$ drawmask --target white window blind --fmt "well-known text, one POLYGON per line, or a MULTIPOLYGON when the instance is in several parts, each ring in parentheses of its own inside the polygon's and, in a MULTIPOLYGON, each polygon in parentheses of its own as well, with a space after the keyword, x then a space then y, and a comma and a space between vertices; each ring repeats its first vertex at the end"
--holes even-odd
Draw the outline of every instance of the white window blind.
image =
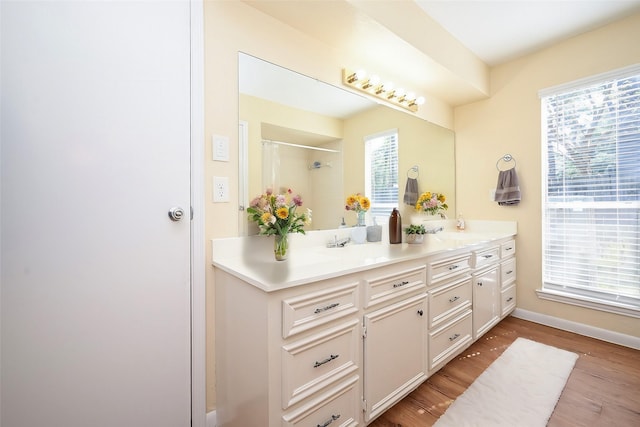
POLYGON ((381 133, 365 137, 365 194, 371 201, 370 215, 375 216, 389 216, 393 208, 398 206, 398 134, 397 129, 392 129, 381 133))
POLYGON ((617 306, 624 309, 640 310, 640 65, 623 70, 541 92, 542 110, 543 183, 543 289, 609 306, 617 306))

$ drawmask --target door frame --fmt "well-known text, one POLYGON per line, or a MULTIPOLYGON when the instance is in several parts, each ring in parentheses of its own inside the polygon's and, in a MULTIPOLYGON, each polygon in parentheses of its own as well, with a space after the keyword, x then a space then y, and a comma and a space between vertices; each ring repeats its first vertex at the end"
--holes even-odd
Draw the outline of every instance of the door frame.
POLYGON ((191 230, 191 388, 191 427, 206 427, 206 344, 205 277, 205 261, 204 156, 204 21, 203 0, 190 0, 191 96, 191 178, 191 207, 192 211, 191 230))

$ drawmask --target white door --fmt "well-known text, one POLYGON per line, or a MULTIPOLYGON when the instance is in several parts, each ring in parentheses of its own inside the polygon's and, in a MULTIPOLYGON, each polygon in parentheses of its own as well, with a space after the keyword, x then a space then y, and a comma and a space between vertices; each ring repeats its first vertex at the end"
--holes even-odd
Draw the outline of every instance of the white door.
POLYGON ((70 427, 189 426, 191 417, 190 368, 190 52, 189 2, 183 1, 53 2, 7 1, 1 2, 2 77, 2 290, 1 299, 2 355, 1 426, 13 427, 58 426, 70 427), (172 207, 183 207, 187 218, 174 223, 167 214, 172 207))

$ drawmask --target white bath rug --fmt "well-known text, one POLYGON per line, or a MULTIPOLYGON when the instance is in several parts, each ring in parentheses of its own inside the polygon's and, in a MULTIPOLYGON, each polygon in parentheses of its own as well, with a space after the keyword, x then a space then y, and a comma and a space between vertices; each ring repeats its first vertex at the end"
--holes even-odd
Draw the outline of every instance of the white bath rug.
POLYGON ((546 426, 577 359, 577 354, 522 338, 518 338, 481 374, 463 394, 458 397, 438 420, 434 426, 441 427, 494 427, 498 426, 519 427, 527 427, 546 426))

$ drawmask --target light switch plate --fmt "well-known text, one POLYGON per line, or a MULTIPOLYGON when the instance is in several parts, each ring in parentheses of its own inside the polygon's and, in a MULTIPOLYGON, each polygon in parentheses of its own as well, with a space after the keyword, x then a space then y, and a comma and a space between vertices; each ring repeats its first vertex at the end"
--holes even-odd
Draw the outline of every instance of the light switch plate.
POLYGON ((227 136, 217 135, 213 135, 212 139, 213 161, 229 161, 229 139, 227 136))
POLYGON ((213 202, 229 202, 229 182, 228 177, 213 177, 213 202))

